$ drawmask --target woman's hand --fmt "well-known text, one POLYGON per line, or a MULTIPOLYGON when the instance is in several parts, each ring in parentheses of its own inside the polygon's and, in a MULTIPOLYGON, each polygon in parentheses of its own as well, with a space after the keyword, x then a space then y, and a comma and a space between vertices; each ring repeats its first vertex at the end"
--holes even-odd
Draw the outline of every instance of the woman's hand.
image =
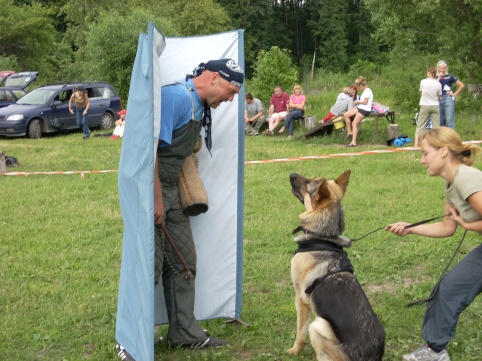
POLYGON ((396 222, 398 223, 391 224, 386 227, 385 226, 385 230, 389 231, 396 234, 400 236, 403 236, 410 233, 410 229, 405 229, 405 226, 409 225, 409 223, 403 222, 396 222))
POLYGON ((463 226, 467 224, 466 223, 460 215, 458 211, 455 207, 451 207, 449 210, 450 216, 450 218, 465 229, 467 227, 463 226))

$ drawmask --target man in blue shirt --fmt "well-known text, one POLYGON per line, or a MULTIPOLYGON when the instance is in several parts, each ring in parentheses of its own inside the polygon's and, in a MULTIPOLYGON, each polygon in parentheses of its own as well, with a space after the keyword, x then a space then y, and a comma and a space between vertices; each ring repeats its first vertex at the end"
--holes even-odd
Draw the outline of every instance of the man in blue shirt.
POLYGON ((169 321, 168 342, 173 346, 185 346, 191 348, 221 347, 228 342, 211 336, 200 326, 194 315, 195 280, 196 270, 196 252, 188 216, 184 214, 180 202, 177 181, 186 157, 192 153, 200 136, 201 127, 205 128, 205 144, 209 151, 212 145, 211 134, 211 108, 216 108, 223 102, 232 101, 239 92, 244 80, 243 71, 233 59, 221 59, 201 63, 186 79, 163 86, 161 93, 161 118, 162 124, 159 137, 159 144, 156 158, 154 180, 154 215, 156 225, 164 224, 193 277, 189 277, 180 260, 158 226, 156 226, 156 268, 155 279, 156 283, 162 278, 165 300, 169 321))

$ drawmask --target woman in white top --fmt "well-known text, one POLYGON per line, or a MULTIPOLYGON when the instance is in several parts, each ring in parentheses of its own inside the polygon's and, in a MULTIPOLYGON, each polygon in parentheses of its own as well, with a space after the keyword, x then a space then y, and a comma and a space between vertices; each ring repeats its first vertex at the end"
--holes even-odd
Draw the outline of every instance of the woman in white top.
POLYGON ((365 77, 361 76, 355 81, 356 88, 362 92, 359 100, 353 101, 356 107, 344 113, 344 118, 346 126, 347 134, 345 138, 346 139, 352 136, 352 141, 345 147, 355 147, 358 133, 358 125, 365 117, 371 113, 371 109, 373 101, 373 93, 370 88, 367 87, 365 77), (350 119, 354 117, 353 121, 350 119))
POLYGON ((415 141, 414 145, 415 147, 419 146, 419 137, 426 132, 427 125, 430 118, 432 124, 432 128, 436 128, 440 126, 440 112, 439 101, 442 95, 442 85, 435 79, 436 75, 436 67, 429 67, 427 70, 425 79, 421 80, 419 89, 421 93, 420 103, 419 101, 420 109, 416 130, 415 133, 415 141))

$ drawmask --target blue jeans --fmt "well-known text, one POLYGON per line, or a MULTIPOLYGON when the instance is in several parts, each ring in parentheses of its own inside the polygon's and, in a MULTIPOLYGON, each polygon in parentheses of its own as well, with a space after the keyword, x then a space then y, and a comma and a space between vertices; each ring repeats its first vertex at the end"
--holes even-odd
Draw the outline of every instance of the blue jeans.
POLYGON ((443 350, 455 334, 459 316, 472 302, 482 291, 482 246, 478 246, 467 255, 447 273, 440 283, 439 289, 435 297, 428 302, 423 324, 422 334, 425 341, 432 347, 439 350, 443 350))
POLYGON ((303 117, 305 111, 301 110, 295 109, 290 111, 290 113, 286 116, 284 124, 284 128, 288 128, 288 135, 293 135, 294 129, 294 121, 303 117))
POLYGON ((452 96, 447 95, 443 95, 441 99, 440 100, 440 125, 443 126, 451 127, 451 128, 455 129, 454 124, 454 100, 452 96))
POLYGON ((75 111, 76 118, 76 122, 79 127, 83 132, 84 136, 88 136, 91 134, 90 133, 87 120, 87 115, 82 114, 85 110, 85 106, 84 108, 79 108, 77 107, 75 111))

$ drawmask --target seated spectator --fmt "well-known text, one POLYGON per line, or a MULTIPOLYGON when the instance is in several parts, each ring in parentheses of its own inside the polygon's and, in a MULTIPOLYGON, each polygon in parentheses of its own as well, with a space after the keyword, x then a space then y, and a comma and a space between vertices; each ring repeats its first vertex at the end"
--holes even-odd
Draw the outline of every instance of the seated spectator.
POLYGON ((120 115, 120 119, 118 119, 115 123, 116 126, 113 133, 111 137, 111 139, 115 139, 122 138, 124 134, 126 112, 126 111, 127 110, 122 110, 117 113, 118 114, 120 115))
POLYGON ((347 131, 346 139, 352 136, 352 139, 350 143, 345 146, 348 147, 355 147, 357 144, 358 124, 362 122, 364 118, 370 114, 373 101, 373 93, 370 88, 367 87, 365 77, 361 76, 354 82, 358 90, 362 91, 362 96, 361 94, 360 99, 353 102, 357 107, 351 109, 344 113, 344 119, 347 131), (352 120, 353 115, 354 119, 352 120))
POLYGON ((302 94, 302 90, 300 85, 295 85, 293 90, 293 94, 290 96, 289 105, 290 110, 285 119, 284 125, 279 131, 280 134, 284 132, 287 127, 288 129, 288 139, 292 138, 294 130, 294 121, 303 117, 304 113, 304 110, 306 102, 306 97, 302 94))
POLYGON ((251 93, 247 93, 245 96, 245 116, 244 114, 245 122, 245 130, 247 135, 258 135, 261 127, 265 123, 266 119, 264 113, 264 109, 262 103, 259 99, 253 97, 251 93))
POLYGON ((351 84, 353 85, 350 85, 351 92, 351 96, 354 102, 358 100, 360 100, 360 95, 359 97, 357 87, 355 84, 351 84))
MULTIPOLYGON (((341 93, 337 97, 335 104, 331 107, 329 112, 328 112, 327 116, 322 119, 322 123, 325 123, 332 119, 336 118, 338 116, 343 114, 354 107, 353 93, 351 87, 345 87, 341 93)), ((356 88, 355 90, 355 96, 356 94, 356 88)))
POLYGON ((270 103, 269 114, 269 118, 268 122, 270 127, 263 133, 267 136, 274 136, 274 130, 277 128, 281 121, 283 121, 288 113, 289 109, 289 97, 287 93, 282 90, 281 86, 277 85, 274 89, 274 93, 271 98, 270 103))

